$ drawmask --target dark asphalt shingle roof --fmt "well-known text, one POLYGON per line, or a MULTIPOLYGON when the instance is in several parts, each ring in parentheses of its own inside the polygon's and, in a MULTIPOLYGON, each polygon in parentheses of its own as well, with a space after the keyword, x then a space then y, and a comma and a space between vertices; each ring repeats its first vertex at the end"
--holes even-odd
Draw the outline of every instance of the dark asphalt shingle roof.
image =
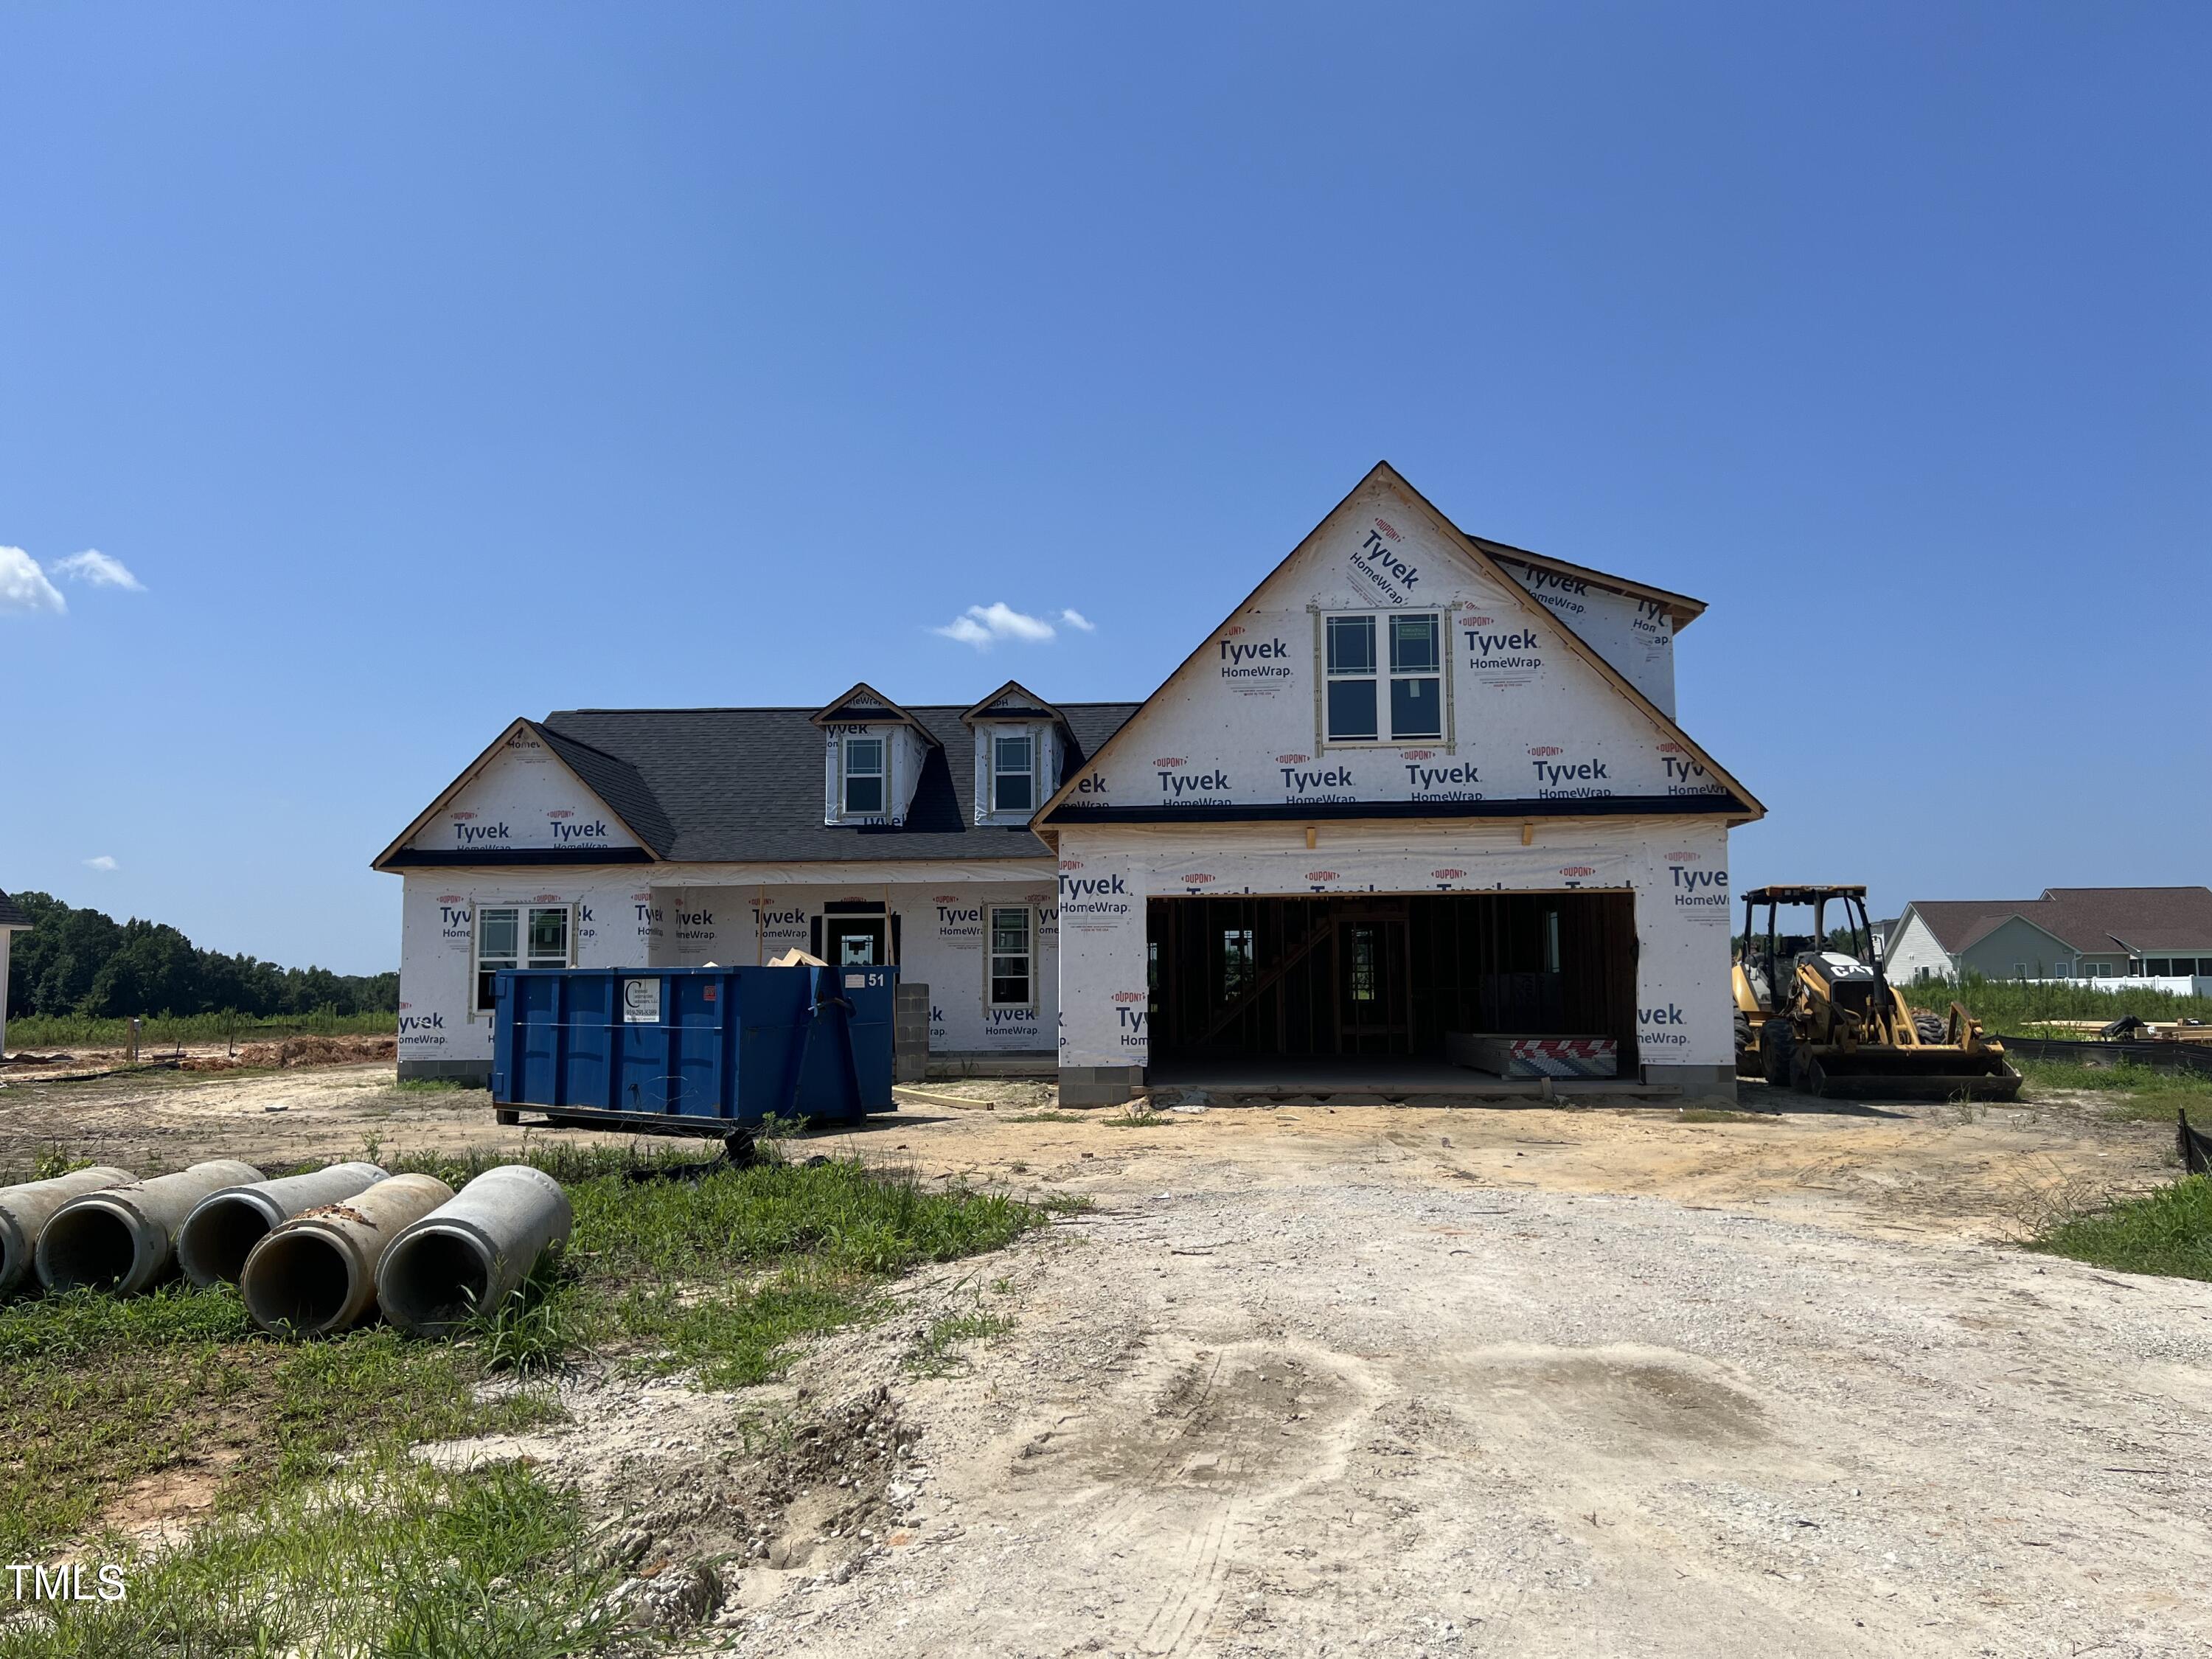
POLYGON ((0 927, 28 928, 33 926, 32 918, 3 891, 0 891, 0 927))
POLYGON ((2075 951, 2094 955, 2118 950, 2212 951, 2212 889, 2199 887, 2049 889, 2037 900, 1915 901, 1913 907, 1946 951, 1955 954, 1977 943, 2011 917, 2018 916, 2047 931, 2075 951))
MULTIPOLYGON (((683 861, 801 861, 1047 856, 1046 844, 1027 830, 973 824, 973 738, 960 721, 965 707, 926 707, 906 710, 936 737, 939 746, 928 749, 907 820, 902 827, 838 827, 823 823, 823 738, 810 708, 588 709, 556 712, 536 724, 551 745, 661 859, 683 861)), ((1085 763, 1141 705, 1133 702, 1061 705, 1073 746, 1062 760, 1063 776, 1085 763)))

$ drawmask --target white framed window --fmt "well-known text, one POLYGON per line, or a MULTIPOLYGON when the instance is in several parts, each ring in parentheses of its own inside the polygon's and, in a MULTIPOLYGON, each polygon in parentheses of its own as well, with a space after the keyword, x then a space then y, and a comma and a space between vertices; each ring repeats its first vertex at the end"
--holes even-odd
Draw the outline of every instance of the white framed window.
POLYGON ((1027 906, 988 906, 987 1006, 995 1008, 1035 1006, 1033 913, 1027 906))
POLYGON ((535 968, 565 968, 570 966, 570 907, 564 905, 477 906, 475 1012, 488 1013, 495 1009, 495 974, 501 969, 535 968))
POLYGON ((1443 629, 1437 612, 1332 615, 1324 618, 1324 738, 1329 743, 1437 741, 1444 737, 1443 629))
POLYGON ((994 734, 992 738, 992 810, 995 812, 1030 812, 1036 805, 1036 741, 1029 732, 994 734))
POLYGON ((885 811, 885 741, 880 737, 849 736, 843 739, 842 755, 841 810, 843 815, 857 817, 878 817, 885 811))
POLYGON ((2072 978, 2070 960, 2062 958, 2053 963, 2053 977, 2063 980, 2072 978))

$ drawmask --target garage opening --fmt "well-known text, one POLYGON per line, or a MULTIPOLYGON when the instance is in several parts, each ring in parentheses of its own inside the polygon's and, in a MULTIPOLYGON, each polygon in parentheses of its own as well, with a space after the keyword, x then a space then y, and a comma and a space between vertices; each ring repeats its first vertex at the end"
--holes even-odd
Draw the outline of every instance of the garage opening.
POLYGON ((1622 1078, 1636 1077, 1636 945, 1632 894, 1570 890, 1516 894, 1365 895, 1303 897, 1178 897, 1151 900, 1147 909, 1151 1048, 1153 1066, 1276 1057, 1444 1064, 1447 1033, 1612 1037, 1617 1042, 1622 1078))

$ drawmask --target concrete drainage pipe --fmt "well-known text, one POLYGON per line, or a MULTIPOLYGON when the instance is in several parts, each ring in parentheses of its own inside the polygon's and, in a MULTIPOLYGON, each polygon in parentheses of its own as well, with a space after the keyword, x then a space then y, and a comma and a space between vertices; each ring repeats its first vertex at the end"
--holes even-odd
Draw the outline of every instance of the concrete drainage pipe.
POLYGON ((33 1255, 40 1279, 49 1291, 88 1288, 130 1294, 147 1289, 174 1270, 174 1236, 198 1202, 221 1188, 261 1181, 261 1171, 238 1160, 214 1160, 138 1183, 91 1193, 70 1200, 56 1211, 38 1240, 33 1255))
POLYGON ((136 1175, 113 1166, 92 1166, 57 1177, 0 1188, 0 1297, 9 1295, 34 1274, 34 1250, 42 1231, 56 1212, 71 1200, 96 1191, 135 1184, 136 1175))
POLYGON ((445 1335, 464 1324, 478 1310, 495 1310, 521 1285, 544 1250, 567 1241, 572 1221, 570 1205, 558 1182, 532 1166, 512 1165, 494 1169, 470 1182, 453 1200, 409 1227, 391 1244, 378 1270, 378 1297, 387 1320, 418 1335, 445 1335))
POLYGON ((349 1199, 386 1177, 386 1171, 372 1163, 353 1162, 334 1164, 311 1173, 226 1188, 202 1200, 189 1215, 177 1236, 177 1259, 185 1276, 197 1286, 238 1281, 249 1253, 260 1239, 289 1218, 302 1212, 349 1199))
POLYGON ((253 1244, 244 1263, 239 1285, 249 1313, 261 1328, 282 1334, 307 1336, 342 1332, 363 1319, 376 1304, 376 1275, 381 1258, 404 1230, 454 1197, 451 1188, 429 1175, 409 1174, 380 1180, 345 1200, 304 1212, 276 1226, 253 1244))

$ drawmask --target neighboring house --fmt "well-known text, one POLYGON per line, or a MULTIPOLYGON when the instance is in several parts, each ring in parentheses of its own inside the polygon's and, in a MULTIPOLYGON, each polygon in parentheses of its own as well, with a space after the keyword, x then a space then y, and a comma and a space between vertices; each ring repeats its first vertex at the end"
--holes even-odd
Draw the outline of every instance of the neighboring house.
POLYGON ((6 1036, 9 985, 9 963, 14 933, 29 931, 33 925, 32 918, 3 891, 0 891, 0 1060, 4 1060, 6 1054, 6 1036))
POLYGON ((513 722, 374 861, 404 879, 399 1055, 404 1077, 487 1075, 493 988, 500 967, 752 964, 799 945, 837 963, 893 963, 929 991, 931 1070, 1054 1069, 1071 1104, 1121 1101, 1156 1067, 1334 1061, 1384 1077, 1393 1064, 1440 1061, 1448 1030, 1615 1037, 1626 1074, 1724 1092, 1733 1088, 1726 833, 1764 808, 1674 722, 1674 635, 1704 610, 1695 599, 1462 534, 1387 465, 1379 465, 1237 606, 1145 702, 1056 705, 1011 681, 971 706, 904 707, 865 683, 816 708, 576 710, 513 722))
POLYGON ((2212 978, 2212 889, 2196 887, 2047 889, 2034 900, 1917 901, 1907 906, 1889 934, 1886 959, 1890 975, 1899 982, 1928 978, 1957 979, 1962 972, 1992 979, 2155 981, 2185 992, 2212 978))

